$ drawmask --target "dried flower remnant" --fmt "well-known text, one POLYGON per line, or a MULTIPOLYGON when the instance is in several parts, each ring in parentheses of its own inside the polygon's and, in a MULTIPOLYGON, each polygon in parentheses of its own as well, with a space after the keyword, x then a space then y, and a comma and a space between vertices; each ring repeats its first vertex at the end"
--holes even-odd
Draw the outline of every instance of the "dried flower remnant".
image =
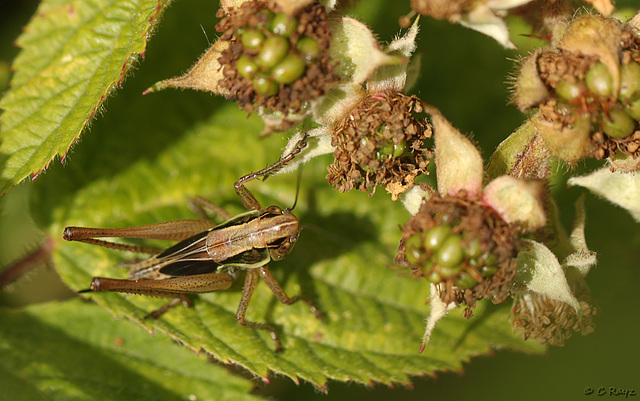
POLYGON ((312 4, 299 10, 293 15, 289 15, 275 5, 271 9, 266 2, 256 1, 246 1, 238 8, 220 9, 217 16, 222 19, 215 27, 221 34, 220 40, 230 42, 228 48, 222 51, 218 60, 223 69, 224 78, 219 81, 219 86, 233 97, 240 106, 250 111, 263 106, 269 109, 280 112, 285 116, 300 113, 309 101, 324 95, 328 86, 338 79, 333 72, 335 64, 329 56, 330 32, 328 18, 325 8, 318 4, 312 4))
POLYGON ((526 339, 533 338, 540 342, 560 346, 576 332, 586 335, 594 331, 594 318, 597 312, 585 279, 591 267, 597 263, 596 254, 588 249, 584 233, 586 218, 584 203, 585 196, 581 196, 576 203, 576 215, 570 237, 560 228, 559 219, 555 203, 549 202, 549 223, 541 234, 554 238, 554 253, 543 244, 530 240, 523 240, 517 262, 518 266, 513 288, 512 327, 526 339), (561 264, 556 254, 564 256, 561 264))
POLYGON ((426 119, 416 116, 423 111, 419 99, 414 96, 408 96, 395 92, 380 92, 369 95, 344 118, 335 128, 331 143, 334 148, 334 161, 328 168, 327 181, 341 192, 355 189, 374 192, 378 185, 385 187, 395 200, 399 193, 414 185, 414 178, 420 174, 427 174, 428 159, 433 157, 432 151, 426 146, 425 140, 431 137, 431 128, 426 119))
POLYGON ((589 15, 574 20, 554 48, 537 50, 524 60, 515 86, 514 101, 521 110, 539 109, 533 120, 553 155, 570 163, 574 163, 584 157, 613 158, 618 152, 636 158, 640 155, 640 66, 640 35, 633 23, 623 25, 615 19, 589 15))
POLYGON ((521 293, 514 296, 514 303, 511 311, 512 317, 511 323, 514 330, 522 335, 524 340, 532 338, 543 344, 547 343, 554 346, 563 346, 568 339, 576 332, 586 335, 594 331, 594 317, 598 313, 588 293, 582 294, 574 291, 579 303, 580 315, 574 307, 565 302, 559 301, 538 293, 521 293))
MULTIPOLYGON (((417 97, 403 95, 407 78, 407 63, 416 47, 415 41, 418 33, 417 19, 404 36, 398 37, 385 48, 380 46, 374 34, 361 22, 346 17, 331 22, 334 35, 331 50, 334 59, 338 58, 340 68, 336 70, 343 83, 331 88, 325 97, 313 105, 313 118, 320 126, 307 133, 309 145, 295 162, 280 172, 287 172, 314 157, 324 154, 334 153, 334 161, 328 168, 327 181, 342 192, 354 189, 374 192, 379 185, 385 188, 395 200, 415 185, 414 180, 416 176, 427 173, 428 159, 434 156, 426 141, 431 137, 431 128, 422 112, 422 103, 417 97)), ((300 137, 301 133, 293 136, 284 152, 288 152, 300 137)))

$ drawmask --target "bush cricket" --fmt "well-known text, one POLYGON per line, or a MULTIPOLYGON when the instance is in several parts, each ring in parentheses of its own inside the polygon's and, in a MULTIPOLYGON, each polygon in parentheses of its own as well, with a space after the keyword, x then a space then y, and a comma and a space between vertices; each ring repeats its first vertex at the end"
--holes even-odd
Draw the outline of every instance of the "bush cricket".
POLYGON ((307 303, 316 316, 321 319, 321 314, 306 296, 289 297, 269 270, 267 264, 272 260, 281 260, 291 251, 299 236, 300 226, 297 217, 292 214, 292 209, 272 206, 263 209, 257 200, 244 185, 260 176, 265 179, 291 161, 306 146, 305 135, 290 153, 264 169, 244 176, 235 182, 235 189, 243 204, 249 211, 233 217, 221 208, 199 197, 194 199, 195 206, 210 209, 227 221, 218 225, 207 220, 192 219, 171 221, 136 227, 110 229, 75 227, 65 227, 63 238, 69 241, 79 241, 115 249, 155 254, 147 259, 130 265, 129 279, 93 277, 90 288, 79 293, 108 291, 173 298, 169 303, 145 316, 157 318, 172 307, 182 302, 186 307, 192 305, 187 294, 194 294, 225 290, 231 286, 239 270, 246 270, 246 276, 236 316, 237 321, 244 326, 268 331, 275 343, 276 353, 284 349, 273 325, 247 321, 245 317, 249 302, 259 278, 263 279, 279 301, 289 305, 301 300, 307 303), (162 251, 151 248, 115 243, 100 239, 114 237, 176 240, 180 242, 162 251))

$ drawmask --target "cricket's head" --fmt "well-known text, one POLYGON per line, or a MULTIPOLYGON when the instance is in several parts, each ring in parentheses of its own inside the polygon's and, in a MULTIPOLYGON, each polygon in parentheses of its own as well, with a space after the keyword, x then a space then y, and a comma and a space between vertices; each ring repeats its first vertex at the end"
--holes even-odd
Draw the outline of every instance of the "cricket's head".
POLYGON ((265 209, 265 214, 268 218, 269 232, 268 249, 271 259, 275 261, 281 260, 290 253, 298 238, 300 231, 300 226, 299 221, 295 215, 293 215, 290 209, 282 209, 277 206, 271 206, 265 209))

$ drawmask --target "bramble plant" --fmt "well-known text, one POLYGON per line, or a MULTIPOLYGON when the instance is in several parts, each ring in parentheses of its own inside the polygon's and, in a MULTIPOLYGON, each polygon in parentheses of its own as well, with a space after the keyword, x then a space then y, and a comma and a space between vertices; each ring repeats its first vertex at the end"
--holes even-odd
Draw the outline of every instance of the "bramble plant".
MULTIPOLYGON (((104 317, 92 304, 75 301, 2 313, 11 325, 43 319, 68 337, 67 352, 73 354, 75 342, 104 351, 93 364, 110 364, 108 353, 118 353, 109 336, 125 336, 150 365, 164 363, 158 344, 165 335, 188 348, 267 380, 270 371, 326 389, 327 380, 367 383, 410 383, 410 376, 459 369, 468 358, 504 347, 527 353, 543 353, 547 345, 561 346, 596 330, 596 318, 603 315, 590 291, 588 272, 599 263, 584 227, 590 221, 584 194, 571 203, 556 191, 560 178, 614 203, 640 222, 640 14, 624 16, 607 0, 464 1, 414 0, 391 6, 398 14, 378 25, 368 21, 377 2, 294 0, 220 0, 205 18, 216 38, 196 61, 186 58, 200 45, 179 43, 173 35, 188 18, 172 19, 169 0, 100 1, 44 0, 16 42, 20 49, 11 66, 11 81, 0 101, 0 190, 7 200, 26 196, 42 244, 22 259, 13 253, 0 277, 3 288, 44 260, 53 266, 65 285, 111 312, 161 336, 152 337, 104 317), (64 226, 120 228, 195 218, 187 204, 200 194, 238 215, 243 209, 232 188, 237 179, 291 154, 296 156, 251 186, 258 204, 292 205, 297 196, 295 171, 302 171, 297 215, 305 230, 288 258, 269 265, 285 293, 303 293, 325 316, 321 322, 302 305, 280 306, 266 286, 258 285, 248 308, 240 288, 228 275, 255 267, 235 254, 203 273, 224 276, 223 291, 181 299, 190 308, 174 308, 156 319, 144 319, 167 300, 115 293, 85 294, 93 276, 126 278, 119 265, 134 266, 150 277, 138 255, 61 241, 64 226), (500 145, 464 134, 424 84, 431 54, 420 46, 424 28, 436 20, 462 25, 493 38, 515 62, 505 99, 522 112, 514 132, 493 132, 500 145), (266 324, 236 325, 235 309, 239 303, 248 320, 266 324), (400 33, 392 39, 375 30, 390 25, 400 33), (575 214, 567 234, 561 212, 575 214), (161 39, 157 49, 151 40, 156 30, 161 39)), ((151 385, 161 399, 173 391, 215 397, 211 385, 233 397, 254 398, 242 378, 225 383, 223 367, 207 364, 208 379, 189 379, 194 390, 174 388, 174 380, 151 385)), ((56 366, 54 358, 40 368, 29 369, 23 360, 9 361, 4 369, 16 371, 37 390, 57 400, 78 392, 98 399, 110 394, 109 385, 90 391, 81 383, 55 391, 43 377, 56 366)), ((134 240, 121 242, 123 251, 149 245, 165 249, 172 243, 134 240)), ((153 382, 153 368, 142 366, 134 373, 153 382)), ((0 328, 0 348, 16 335, 0 328)), ((453 74, 473 74, 472 59, 464 67, 453 74)), ((130 397, 137 396, 134 377, 126 387, 130 397)), ((135 358, 123 351, 122 362, 135 365, 135 358)), ((477 95, 470 94, 460 107, 472 105, 477 95)), ((189 360, 189 354, 180 350, 175 360, 189 360)), ((245 220, 228 225, 240 232, 245 220)), ((122 292, 153 294, 131 288, 122 292)), ((280 245, 282 234, 268 245, 280 245)))

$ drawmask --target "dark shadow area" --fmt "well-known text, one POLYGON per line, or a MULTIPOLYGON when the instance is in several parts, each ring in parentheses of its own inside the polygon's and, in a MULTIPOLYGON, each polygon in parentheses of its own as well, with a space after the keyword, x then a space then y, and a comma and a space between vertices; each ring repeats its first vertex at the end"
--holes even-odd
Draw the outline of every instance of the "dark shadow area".
POLYGON ((304 257, 314 262, 333 258, 352 249, 365 242, 373 241, 378 237, 377 227, 368 217, 358 216, 351 212, 337 211, 327 215, 320 212, 318 207, 316 194, 318 190, 325 191, 333 190, 327 185, 323 183, 309 189, 304 196, 307 207, 304 213, 299 215, 303 230, 298 244, 305 249, 304 257))

